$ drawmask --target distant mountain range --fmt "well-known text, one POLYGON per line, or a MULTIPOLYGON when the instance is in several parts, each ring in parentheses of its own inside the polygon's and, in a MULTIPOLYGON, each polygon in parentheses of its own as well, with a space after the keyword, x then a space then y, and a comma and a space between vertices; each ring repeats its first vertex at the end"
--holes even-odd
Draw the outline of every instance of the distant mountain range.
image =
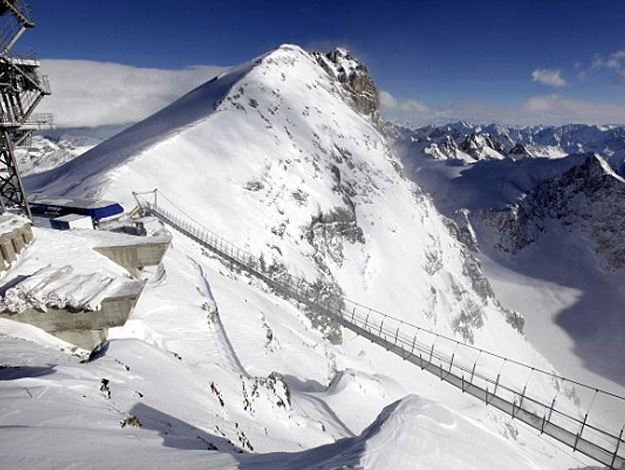
POLYGON ((598 153, 607 158, 622 155, 625 150, 625 126, 609 125, 604 126, 575 124, 559 126, 543 126, 509 127, 495 124, 478 125, 462 121, 440 126, 428 126, 416 127, 389 123, 386 127, 387 132, 396 139, 404 141, 409 140, 413 146, 437 159, 463 161, 469 163, 482 160, 507 158, 515 160, 529 157, 534 158, 559 158, 573 154, 592 152, 598 153))
MULTIPOLYGON (((531 317, 527 323, 529 336, 543 348, 555 350, 553 338, 560 331, 566 332, 561 342, 573 340, 571 347, 583 360, 588 369, 625 385, 625 366, 619 361, 610 359, 615 354, 625 354, 625 315, 621 306, 625 304, 625 222, 625 126, 568 125, 555 127, 507 127, 496 125, 483 126, 459 122, 443 126, 414 127, 388 123, 386 131, 403 163, 406 174, 428 193, 439 210, 461 227, 466 243, 474 249, 486 266, 487 277, 492 281, 497 295, 507 305, 531 317), (563 330, 550 330, 549 318, 563 330)), ((562 362, 550 355, 560 367, 562 362)))

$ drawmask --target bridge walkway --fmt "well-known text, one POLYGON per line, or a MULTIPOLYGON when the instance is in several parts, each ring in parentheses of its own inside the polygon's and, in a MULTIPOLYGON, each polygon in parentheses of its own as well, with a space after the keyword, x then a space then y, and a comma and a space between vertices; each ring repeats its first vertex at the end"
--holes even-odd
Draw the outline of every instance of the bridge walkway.
POLYGON ((324 295, 317 285, 285 273, 268 274, 261 259, 234 245, 195 221, 156 191, 148 193, 133 193, 141 209, 205 247, 235 267, 253 275, 284 296, 292 299, 391 352, 488 405, 602 464, 611 470, 625 470, 625 424, 619 429, 615 425, 597 421, 601 416, 592 410, 608 410, 619 425, 625 421, 625 397, 568 379, 475 347, 417 326, 341 297, 324 295), (549 382, 556 386, 557 394, 551 398, 553 387, 546 386, 549 382))

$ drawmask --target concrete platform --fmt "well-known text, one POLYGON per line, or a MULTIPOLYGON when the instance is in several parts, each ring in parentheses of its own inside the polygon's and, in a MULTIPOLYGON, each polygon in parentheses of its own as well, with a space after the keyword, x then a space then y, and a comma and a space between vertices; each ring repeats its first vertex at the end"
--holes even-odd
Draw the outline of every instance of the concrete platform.
MULTIPOLYGON (((64 340, 86 349, 92 349, 105 339, 109 328, 123 326, 131 314, 143 290, 144 282, 139 279, 145 267, 159 265, 169 246, 171 239, 170 235, 143 237, 103 231, 86 230, 59 231, 36 227, 37 241, 20 257, 20 263, 5 271, 0 278, 0 318, 31 324, 64 340), (102 284, 102 291, 85 279, 91 279, 98 285, 102 284), (76 294, 70 293, 74 285, 80 289, 76 294), (7 291, 14 288, 19 290, 8 296, 7 291), (49 270, 45 277, 42 270, 49 270), (81 303, 86 298, 88 303, 81 303)), ((22 218, 20 223, 8 218, 4 223, 4 239, 0 238, 0 252, 5 241, 8 261, 5 266, 10 267, 19 251, 33 239, 30 223, 22 218)))
POLYGON ((130 281, 128 285, 115 296, 102 300, 100 310, 94 311, 50 308, 45 312, 32 308, 27 309, 19 313, 4 311, 0 313, 0 318, 4 318, 19 322, 31 324, 49 333, 84 349, 91 350, 107 337, 108 329, 112 327, 123 326, 134 308, 142 292, 144 283, 136 281, 130 281))
POLYGON ((19 254, 23 251, 25 247, 31 244, 34 239, 31 222, 27 219, 13 214, 5 214, 0 216, 0 271, 6 271, 16 261, 19 254))
POLYGON ((141 270, 148 266, 157 266, 161 261, 170 245, 171 240, 167 239, 157 238, 153 240, 143 237, 136 237, 136 241, 142 241, 139 243, 122 245, 98 246, 92 248, 97 252, 105 256, 126 269, 131 275, 137 279, 140 277, 141 270))

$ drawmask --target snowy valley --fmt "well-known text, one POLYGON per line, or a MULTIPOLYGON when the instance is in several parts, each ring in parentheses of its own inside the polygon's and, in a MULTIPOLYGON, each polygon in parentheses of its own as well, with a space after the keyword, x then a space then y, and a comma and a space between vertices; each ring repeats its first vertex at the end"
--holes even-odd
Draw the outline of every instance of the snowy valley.
POLYGON ((625 206, 622 202, 625 182, 619 173, 623 150, 624 127, 575 125, 547 128, 509 128, 459 123, 447 126, 413 129, 398 125, 389 125, 386 131, 393 136, 394 147, 411 178, 427 191, 440 211, 457 222, 465 235, 465 241, 480 258, 499 298, 507 307, 517 309, 528 318, 526 332, 559 368, 572 375, 588 377, 589 381, 620 387, 624 385, 625 372, 620 361, 609 359, 623 355, 623 316, 621 307, 625 298, 622 258, 625 245, 622 237, 625 206))
MULTIPOLYGON (((411 324, 532 367, 586 381, 623 395, 623 313, 625 271, 623 149, 624 127, 509 128, 468 125, 417 128, 381 123, 378 93, 365 67, 342 48, 323 55, 286 45, 221 74, 149 118, 104 141, 39 138, 37 152, 22 156, 29 194, 118 200, 129 212, 135 205, 132 192, 157 190, 192 219, 260 259, 271 273, 288 273, 318 285, 329 295, 345 297, 411 324)), ((171 228, 172 243, 160 267, 143 272, 144 290, 127 324, 110 331, 107 343, 90 355, 36 329, 0 319, 0 423, 0 459, 7 468, 226 468, 319 469, 342 468, 395 469, 558 469, 593 468, 593 461, 558 444, 380 347, 272 291, 268 286, 171 228)), ((18 268, 48 261, 62 266, 70 262, 73 239, 44 227, 34 227, 36 241, 15 264, 18 268), (57 260, 47 261, 45 243, 55 243, 57 260)), ((544 397, 583 416, 589 404, 567 382, 544 376, 531 378, 544 397)), ((598 409, 618 421, 623 409, 598 409)))

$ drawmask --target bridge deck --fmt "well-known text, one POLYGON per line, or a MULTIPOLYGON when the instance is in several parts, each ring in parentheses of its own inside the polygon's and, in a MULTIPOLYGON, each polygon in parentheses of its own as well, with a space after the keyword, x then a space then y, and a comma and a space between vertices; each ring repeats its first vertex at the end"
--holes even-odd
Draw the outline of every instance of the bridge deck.
MULTIPOLYGON (((226 261, 260 279, 276 291, 301 303, 363 337, 432 374, 463 392, 469 394, 515 419, 614 470, 625 470, 625 443, 622 427, 620 433, 606 431, 595 423, 591 425, 588 420, 588 413, 582 418, 576 416, 562 405, 556 407, 556 397, 549 403, 540 395, 531 395, 527 389, 533 372, 545 373, 562 382, 567 380, 473 347, 415 326, 344 299, 320 299, 319 292, 304 280, 283 274, 278 279, 262 271, 262 264, 259 259, 230 243, 196 222, 174 206, 166 208, 146 201, 135 193, 136 199, 142 209, 212 251, 226 261), (517 368, 525 368, 530 372, 524 386, 511 380, 502 380, 502 370, 506 364, 515 364, 517 368), (459 347, 480 352, 476 356, 459 352, 459 347), (453 349, 436 346, 438 340, 449 342, 453 349), (424 334, 433 338, 429 342, 422 339, 424 334), (478 368, 478 361, 483 363, 478 368)), ((600 393, 619 404, 624 403, 625 398, 577 383, 577 385, 593 390, 596 395, 600 393)))

